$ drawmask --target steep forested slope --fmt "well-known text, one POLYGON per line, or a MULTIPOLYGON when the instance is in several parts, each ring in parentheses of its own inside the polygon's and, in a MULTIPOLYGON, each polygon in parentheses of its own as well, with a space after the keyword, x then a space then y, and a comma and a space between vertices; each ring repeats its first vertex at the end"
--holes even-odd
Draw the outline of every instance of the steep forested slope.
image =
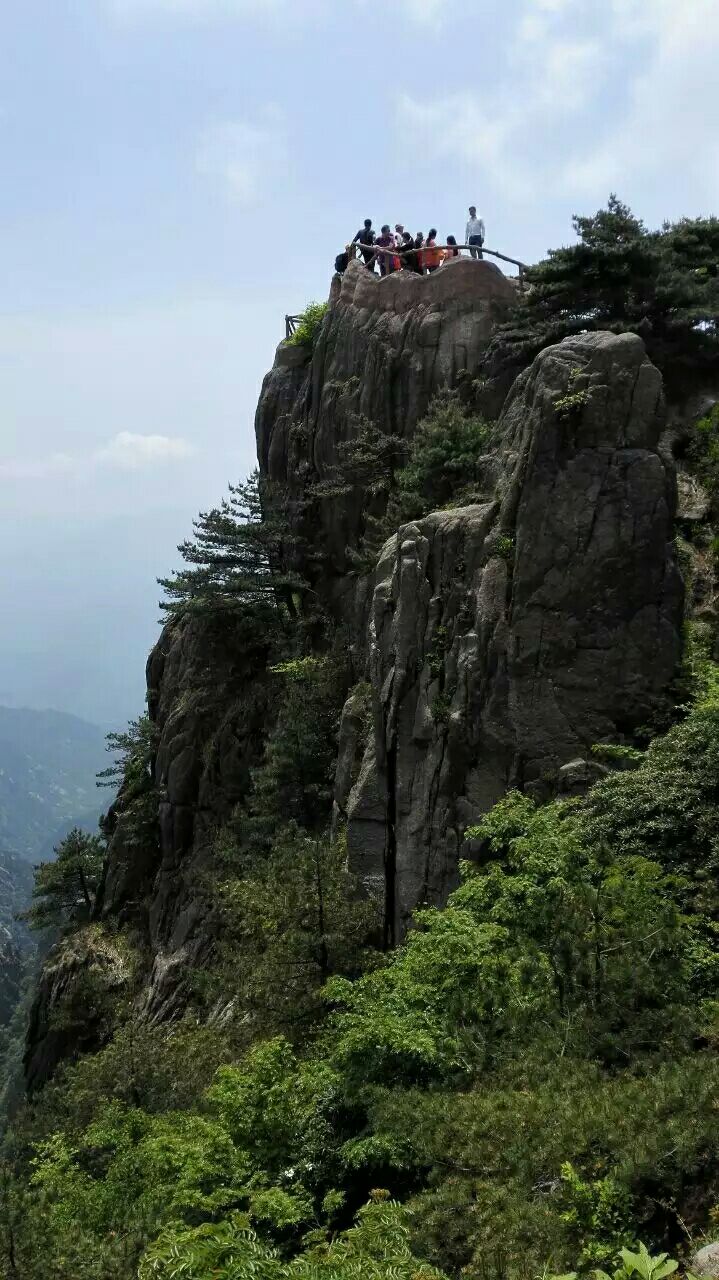
POLYGON ((30 1097, 6 1143, 0 1221, 7 1277, 209 1279, 516 1277, 605 1266, 638 1240, 685 1256, 711 1226, 719 1197, 717 1085, 719 701, 717 554, 719 519, 719 304, 713 219, 649 233, 617 203, 580 225, 581 241, 531 272, 532 291, 519 299, 491 264, 459 260, 427 280, 402 274, 379 283, 353 264, 296 343, 283 343, 264 385, 256 420, 259 473, 196 521, 180 572, 164 583, 168 621, 148 663, 148 714, 124 735, 120 790, 103 827, 109 843, 104 869, 84 882, 83 900, 57 899, 64 934, 43 968, 32 1009, 25 1060, 30 1097))

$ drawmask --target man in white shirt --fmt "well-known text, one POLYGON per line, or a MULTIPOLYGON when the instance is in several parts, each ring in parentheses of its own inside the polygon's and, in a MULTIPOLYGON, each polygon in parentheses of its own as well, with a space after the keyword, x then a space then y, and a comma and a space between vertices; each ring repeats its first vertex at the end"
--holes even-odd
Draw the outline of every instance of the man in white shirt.
POLYGON ((470 246, 470 257, 477 259, 483 259, 482 247, 485 236, 485 226, 483 220, 477 217, 477 211, 475 206, 469 206, 469 219, 466 226, 465 243, 470 246))

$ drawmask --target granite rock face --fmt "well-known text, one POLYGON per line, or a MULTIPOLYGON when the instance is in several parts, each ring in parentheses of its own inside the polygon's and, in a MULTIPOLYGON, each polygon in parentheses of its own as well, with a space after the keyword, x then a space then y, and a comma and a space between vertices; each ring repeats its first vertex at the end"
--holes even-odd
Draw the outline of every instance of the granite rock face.
POLYGON ((211 948, 213 937, 211 897, 203 883, 212 861, 214 834, 250 790, 250 771, 261 757, 265 707, 265 650, 255 643, 249 647, 240 623, 230 618, 214 621, 189 617, 167 625, 147 664, 148 708, 156 729, 155 782, 159 798, 158 835, 156 847, 127 856, 121 817, 111 843, 101 914, 104 919, 119 918, 133 900, 146 904, 144 926, 154 958, 143 1006, 148 1019, 163 1019, 180 1013, 188 996, 184 984, 188 969, 200 966, 211 948))
POLYGON ((544 351, 515 385, 499 424, 497 448, 504 464, 495 499, 484 505, 440 512, 402 528, 385 546, 376 569, 368 630, 368 673, 372 688, 374 733, 347 805, 351 868, 387 899, 387 937, 398 938, 418 902, 441 903, 455 883, 464 829, 511 787, 521 787, 540 796, 556 788, 562 769, 588 760, 593 743, 622 741, 650 719, 674 673, 679 656, 683 593, 672 544, 675 486, 672 463, 657 450, 664 419, 661 378, 637 337, 600 334, 569 340, 544 351))
POLYGON ((26 1041, 25 1076, 28 1093, 34 1092, 47 1082, 61 1061, 73 1060, 85 1052, 96 1049, 107 1037, 113 1021, 115 1003, 128 993, 132 975, 127 953, 123 947, 89 927, 62 941, 44 963, 32 1008, 26 1041))
MULTIPOLYGON (((515 290, 490 263, 459 260, 426 279, 403 272, 380 282, 355 263, 335 282, 315 350, 283 344, 263 387, 255 427, 262 475, 287 487, 296 543, 310 552, 300 569, 347 636, 354 686, 339 724, 334 826, 347 824, 350 867, 385 904, 386 941, 398 941, 419 902, 442 903, 456 881, 464 830, 512 786, 538 794, 575 794, 593 779, 592 744, 628 740, 660 705, 679 658, 683 590, 672 547, 676 489, 673 465, 659 443, 665 420, 661 379, 635 336, 596 335, 572 339, 544 351, 514 383, 495 431, 477 504, 436 512, 399 529, 387 542, 372 574, 351 572, 346 548, 357 546, 366 513, 361 492, 344 499, 308 499, 315 483, 332 474, 344 443, 368 421, 379 431, 409 439, 437 390, 477 374, 497 320, 503 317, 515 290)), ((110 993, 126 979, 105 938, 119 929, 136 944, 136 1006, 150 1022, 179 1017, 193 999, 187 977, 212 954, 216 933, 211 891, 214 835, 247 796, 271 726, 267 650, 234 614, 221 621, 189 615, 166 626, 147 663, 148 710, 156 732, 153 834, 140 843, 119 802, 112 823, 107 868, 90 931, 52 952, 41 978, 28 1039, 28 1080, 38 1088, 62 1058, 99 1045, 108 1029, 102 1019, 76 1017, 88 982, 110 993)))
MULTIPOLYGON (((256 417, 257 452, 261 471, 270 479, 288 485, 299 506, 312 483, 326 479, 341 460, 341 446, 353 438, 365 420, 386 434, 409 439, 438 389, 455 384, 459 375, 475 376, 496 325, 515 298, 515 289, 492 263, 459 259, 426 278, 404 270, 381 280, 355 261, 343 276, 334 279, 326 316, 313 354, 300 348, 280 345, 273 370, 265 378, 256 417)), ((362 503, 348 499, 320 501, 318 530, 316 506, 313 510, 312 541, 320 544, 324 556, 320 587, 328 602, 338 595, 348 609, 346 548, 356 546, 362 523, 362 503)), ((301 566, 311 576, 311 567, 301 566)))

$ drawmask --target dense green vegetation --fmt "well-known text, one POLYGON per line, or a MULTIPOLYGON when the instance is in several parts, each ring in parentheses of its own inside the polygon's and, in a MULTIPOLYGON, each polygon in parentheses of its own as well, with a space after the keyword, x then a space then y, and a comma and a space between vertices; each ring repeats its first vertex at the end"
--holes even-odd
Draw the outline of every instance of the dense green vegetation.
POLYGON ((513 321, 500 333, 499 344, 514 346, 524 362, 546 345, 576 333, 593 329, 632 330, 640 333, 654 362, 658 364, 673 389, 685 388, 698 373, 716 372, 719 355, 719 218, 682 219, 657 231, 650 230, 613 195, 606 207, 591 216, 572 219, 579 242, 553 251, 526 274, 529 288, 513 321))
POLYGON ((655 1247, 682 1249, 686 1230, 701 1231, 719 1197, 719 1115, 716 1109, 719 976, 715 942, 719 904, 714 867, 719 767, 719 705, 703 695, 681 722, 651 744, 633 769, 612 773, 581 801, 556 801, 539 808, 518 793, 510 794, 471 831, 478 856, 444 911, 422 911, 406 943, 388 958, 371 949, 372 912, 352 895, 340 849, 300 825, 275 831, 267 861, 242 866, 229 840, 226 880, 219 890, 226 945, 211 975, 211 1001, 224 1000, 229 1012, 213 1030, 192 1020, 168 1029, 141 1028, 128 1015, 108 1048, 68 1069, 18 1122, 8 1153, 5 1223, 11 1220, 18 1275, 60 1277, 156 1275, 283 1275, 405 1274, 482 1274, 500 1251, 503 1275, 604 1266, 639 1237, 655 1247), (372 1192, 378 1186, 403 1205, 400 1211, 372 1192), (356 1228, 343 1235, 366 1200, 356 1228))
MULTIPOLYGON (((713 1224, 719 1202, 719 880, 719 676, 711 623, 691 624, 675 704, 664 725, 648 729, 646 750, 603 744, 596 754, 608 772, 583 798, 543 804, 513 791, 467 830, 472 857, 444 910, 419 910, 407 940, 391 954, 384 949, 378 908, 348 875, 343 827, 331 808, 339 714, 348 690, 347 638, 325 616, 301 572, 286 494, 268 492, 256 475, 196 522, 194 538, 181 546, 185 567, 164 582, 171 625, 228 629, 239 661, 251 656, 265 722, 262 750, 248 767, 248 793, 213 835, 199 892, 215 926, 211 956, 186 978, 192 997, 183 1020, 159 1027, 144 1020, 135 980, 146 959, 138 926, 86 920, 101 886, 102 845, 74 832, 37 880, 35 911, 56 925, 81 958, 83 938, 115 957, 123 973, 100 1050, 69 1064, 15 1116, 0 1162, 0 1275, 5 1280, 251 1280, 445 1280, 515 1280, 561 1273, 661 1280, 713 1224)), ((539 265, 513 334, 527 349, 586 327, 635 327, 646 318, 662 360, 708 362, 715 339, 715 228, 711 219, 650 234, 614 201, 594 219, 578 220, 581 242, 539 265)), ((435 400, 410 445, 360 420, 336 467, 309 500, 359 499, 365 560, 400 521, 482 495, 493 430, 478 413, 478 388, 461 387, 435 400)), ((124 848, 137 853, 158 837, 152 722, 144 716, 111 742, 119 758, 105 780, 121 789, 102 832, 123 831, 124 848)), ((685 454, 696 476, 714 492, 718 425, 711 413, 692 435, 685 454)))

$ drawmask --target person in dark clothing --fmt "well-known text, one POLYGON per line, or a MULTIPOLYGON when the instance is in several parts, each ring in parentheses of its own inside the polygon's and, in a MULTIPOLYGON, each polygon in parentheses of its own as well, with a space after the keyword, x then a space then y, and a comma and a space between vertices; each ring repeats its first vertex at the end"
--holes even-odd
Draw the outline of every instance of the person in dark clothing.
POLYGON ((404 231, 402 235, 402 252, 400 258, 402 269, 411 271, 415 270, 415 264, 414 243, 409 232, 404 231))
MULTIPOLYGON (((384 224, 381 229, 381 233, 374 242, 379 247, 383 249, 393 249, 395 245, 394 237, 391 232, 389 225, 384 224)), ((381 252, 378 256, 380 272, 380 276, 385 276, 391 273, 393 269, 391 253, 381 252)))
POLYGON ((352 241, 352 244, 359 244, 361 253, 365 264, 371 271, 374 271, 374 263, 376 255, 371 247, 375 244, 375 234, 372 228, 372 223, 371 219, 365 219, 363 228, 358 231, 352 241))
POLYGON ((419 232, 416 236, 414 242, 414 247, 415 251, 414 255, 413 270, 422 276, 423 272, 423 259, 424 237, 423 233, 419 232))
POLYGON ((338 254, 335 260, 335 272, 339 274, 343 274, 347 268, 350 258, 349 252, 346 250, 342 253, 338 254))

